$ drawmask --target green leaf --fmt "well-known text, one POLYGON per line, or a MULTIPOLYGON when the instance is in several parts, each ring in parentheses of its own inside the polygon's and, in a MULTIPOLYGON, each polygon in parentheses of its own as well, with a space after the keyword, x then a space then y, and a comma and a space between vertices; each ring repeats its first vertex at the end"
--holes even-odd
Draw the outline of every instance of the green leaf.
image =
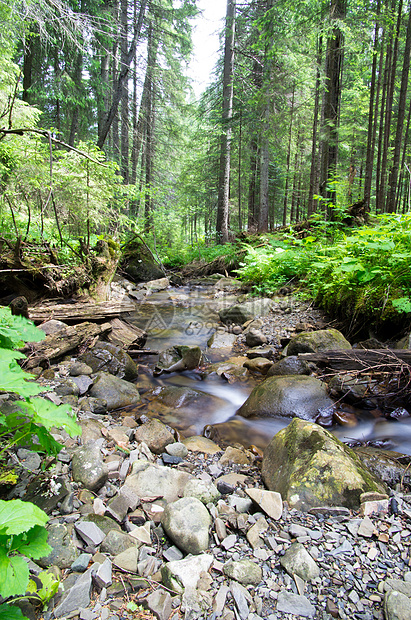
POLYGON ((45 571, 41 571, 37 577, 42 582, 43 587, 37 590, 37 594, 40 598, 43 603, 44 604, 51 600, 52 597, 58 592, 59 584, 59 580, 56 579, 54 575, 45 571))
POLYGON ((16 606, 5 603, 0 605, 0 620, 28 620, 26 616, 24 616, 20 608, 16 606))
POLYGON ((19 536, 14 536, 11 549, 15 550, 24 555, 35 560, 48 555, 51 551, 51 547, 47 544, 48 533, 44 526, 36 525, 26 533, 19 536))
POLYGON ((53 427, 61 427, 72 437, 77 436, 81 434, 81 427, 76 423, 74 418, 70 415, 71 409, 69 405, 56 405, 50 401, 40 398, 34 398, 27 402, 22 402, 20 405, 21 410, 32 418, 35 423, 44 426, 48 431, 53 427))
POLYGON ((26 532, 36 525, 44 526, 48 520, 46 513, 32 503, 16 499, 7 501, 0 500, 0 534, 5 535, 17 535, 26 532))
POLYGON ((410 313, 411 311, 411 299, 408 297, 403 297, 396 299, 392 300, 392 304, 395 309, 399 312, 410 313))
MULTIPOLYGON (((24 371, 16 364, 12 363, 10 364, 1 359, 0 362, 0 373, 1 379, 0 388, 6 392, 12 392, 26 398, 40 393, 44 391, 44 388, 33 382, 28 382, 27 379, 31 379, 33 377, 24 371)), ((0 350, 0 355, 3 350, 0 350)))
POLYGON ((8 557, 4 550, 0 550, 0 595, 4 598, 24 594, 26 590, 29 580, 29 570, 27 561, 23 557, 19 556, 8 557))
POLYGON ((24 317, 12 315, 9 307, 2 307, 0 310, 0 347, 11 349, 21 347, 26 342, 38 342, 45 338, 45 333, 34 325, 33 323, 24 317))

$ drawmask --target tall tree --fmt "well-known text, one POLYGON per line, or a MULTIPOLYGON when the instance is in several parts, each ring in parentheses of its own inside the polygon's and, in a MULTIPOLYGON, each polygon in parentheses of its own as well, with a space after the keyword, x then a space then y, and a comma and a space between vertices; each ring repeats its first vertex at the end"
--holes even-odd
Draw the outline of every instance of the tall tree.
POLYGON ((232 129, 231 125, 233 109, 233 91, 234 57, 235 19, 236 7, 236 0, 227 0, 227 5, 225 31, 223 83, 222 122, 221 143, 220 164, 218 197, 216 231, 219 243, 227 243, 229 236, 228 230, 229 220, 230 167, 231 155, 231 143, 232 129))

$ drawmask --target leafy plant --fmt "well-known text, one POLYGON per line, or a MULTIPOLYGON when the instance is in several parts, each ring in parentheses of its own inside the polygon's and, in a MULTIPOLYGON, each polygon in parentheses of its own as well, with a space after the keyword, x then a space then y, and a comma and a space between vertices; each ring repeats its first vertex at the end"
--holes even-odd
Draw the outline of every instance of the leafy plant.
POLYGON ((6 501, 0 500, 0 596, 4 599, 12 599, 7 603, 0 605, 0 620, 20 620, 24 618, 20 609, 8 603, 15 602, 28 592, 30 597, 44 604, 55 594, 58 588, 58 583, 51 574, 41 573, 40 580, 43 585, 37 592, 37 586, 29 577, 29 569, 27 559, 37 560, 49 554, 51 549, 47 542, 48 533, 45 526, 49 518, 43 511, 32 503, 15 500, 6 501))
POLYGON ((45 337, 44 333, 23 317, 12 315, 10 309, 3 307, 0 312, 0 390, 7 392, 12 392, 22 398, 14 402, 12 409, 5 415, 0 413, 0 437, 9 437, 1 453, 12 445, 23 444, 34 450, 55 454, 59 452, 62 446, 56 442, 50 432, 53 427, 61 427, 71 436, 76 436, 81 433, 81 429, 70 414, 71 408, 67 405, 57 406, 50 401, 35 396, 45 390, 32 381, 33 376, 23 370, 16 361, 26 358, 23 354, 14 349, 22 346, 25 341, 39 341, 45 337))

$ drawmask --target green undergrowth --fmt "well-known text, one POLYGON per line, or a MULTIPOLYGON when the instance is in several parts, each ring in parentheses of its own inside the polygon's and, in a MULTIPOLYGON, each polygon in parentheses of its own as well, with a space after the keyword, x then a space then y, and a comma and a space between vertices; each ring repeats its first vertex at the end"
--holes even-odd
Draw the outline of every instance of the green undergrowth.
POLYGON ((320 306, 332 315, 346 322, 351 331, 355 332, 365 326, 381 327, 390 324, 398 327, 411 317, 411 213, 401 215, 385 215, 376 217, 374 223, 354 229, 333 229, 331 238, 324 226, 311 228, 303 239, 291 232, 281 236, 266 236, 261 247, 244 244, 245 257, 237 273, 245 283, 253 285, 254 292, 260 294, 274 294, 283 286, 291 285, 303 295, 314 298, 320 306))

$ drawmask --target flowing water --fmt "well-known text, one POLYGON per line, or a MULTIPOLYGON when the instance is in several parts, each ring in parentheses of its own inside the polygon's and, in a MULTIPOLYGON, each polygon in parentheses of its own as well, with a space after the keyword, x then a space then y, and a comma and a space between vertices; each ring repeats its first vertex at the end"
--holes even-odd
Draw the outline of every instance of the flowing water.
MULTIPOLYGON (((246 399, 256 383, 252 378, 231 383, 213 373, 206 378, 201 371, 191 371, 153 376, 152 369, 158 358, 154 356, 144 356, 138 360, 140 367, 139 387, 149 395, 148 414, 158 417, 175 428, 183 435, 204 434, 218 443, 253 445, 264 448, 273 436, 288 424, 289 420, 268 418, 262 419, 246 419, 235 414, 246 399), (168 396, 162 399, 163 394, 168 396)), ((205 353, 206 361, 213 362, 225 360, 234 354, 226 350, 215 350, 207 348, 207 341, 219 327, 218 310, 234 303, 238 299, 235 295, 215 293, 215 289, 204 285, 167 289, 153 294, 140 304, 131 321, 148 333, 146 348, 161 351, 176 345, 200 346, 205 353)), ((376 445, 411 455, 411 417, 400 421, 387 420, 383 417, 374 418, 369 411, 362 411, 358 425, 354 427, 333 426, 330 430, 344 442, 376 445)))

